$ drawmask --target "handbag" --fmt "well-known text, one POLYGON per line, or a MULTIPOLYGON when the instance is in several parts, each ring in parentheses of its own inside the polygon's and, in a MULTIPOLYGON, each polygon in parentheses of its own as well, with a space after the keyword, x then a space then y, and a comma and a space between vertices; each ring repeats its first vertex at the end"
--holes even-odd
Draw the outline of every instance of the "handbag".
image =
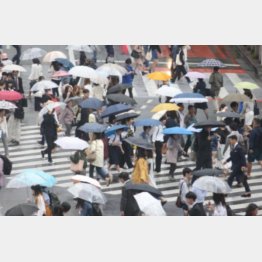
POLYGON ((139 52, 135 51, 137 50, 132 50, 131 54, 131 58, 132 57, 136 59, 140 58, 140 56, 139 52))
POLYGON ((21 101, 21 106, 24 107, 28 107, 28 102, 26 98, 22 98, 21 101))
POLYGON ((181 183, 180 190, 179 189, 179 194, 176 200, 176 203, 175 203, 178 208, 182 208, 183 204, 181 197, 181 194, 183 183, 181 183))
POLYGON ((90 162, 94 162, 96 159, 96 152, 91 150, 90 148, 87 148, 85 151, 87 161, 90 162))
POLYGON ((148 51, 145 56, 145 58, 147 61, 151 61, 152 57, 152 52, 150 51, 148 51))
POLYGON ((84 169, 84 160, 80 159, 77 164, 76 164, 72 162, 71 163, 70 170, 76 173, 79 173, 83 171, 84 169))

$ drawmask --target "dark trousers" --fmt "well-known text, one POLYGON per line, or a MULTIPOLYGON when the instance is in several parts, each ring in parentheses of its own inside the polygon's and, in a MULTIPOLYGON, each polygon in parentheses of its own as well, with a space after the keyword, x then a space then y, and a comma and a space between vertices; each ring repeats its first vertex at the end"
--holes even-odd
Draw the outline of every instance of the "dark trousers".
POLYGON ((172 178, 174 176, 174 172, 175 172, 177 165, 175 163, 171 163, 170 165, 170 169, 169 174, 172 178))
MULTIPOLYGON (((183 73, 183 75, 187 74, 187 72, 184 66, 182 65, 177 65, 173 74, 171 75, 173 75, 172 80, 172 82, 175 82, 178 77, 178 79, 179 81, 182 76, 183 73)), ((189 84, 190 82, 190 80, 187 76, 186 79, 189 84)))
POLYGON ((122 169, 126 162, 126 165, 127 163, 128 168, 132 168, 133 166, 131 159, 132 154, 133 156, 133 151, 131 145, 124 141, 123 140, 122 145, 124 152, 120 166, 122 169))
POLYGON ((162 154, 162 152, 163 142, 157 141, 155 143, 156 159, 155 157, 156 166, 155 170, 156 172, 160 172, 161 170, 162 154))
POLYGON ((189 147, 190 149, 190 147, 192 143, 190 134, 187 138, 186 144, 185 145, 184 150, 187 154, 189 147))
POLYGON ((47 148, 43 151, 45 153, 43 154, 48 154, 48 161, 51 162, 52 162, 52 155, 51 157, 52 151, 55 147, 55 145, 53 141, 49 139, 46 139, 47 144, 47 148))
POLYGON ((235 177, 238 182, 242 182, 246 192, 250 192, 250 188, 248 183, 247 180, 247 176, 241 171, 235 171, 233 170, 228 179, 228 183, 231 188, 235 177))
POLYGON ((20 64, 21 50, 21 46, 19 45, 16 45, 12 46, 16 49, 16 53, 14 57, 12 59, 13 63, 16 63, 18 66, 20 64))
POLYGON ((202 152, 198 152, 196 158, 197 156, 196 165, 196 170, 204 169, 208 168, 212 168, 212 161, 211 152, 210 154, 210 158, 209 156, 207 157, 203 157, 203 154, 202 156, 200 155, 204 153, 202 152))
MULTIPOLYGON (((132 98, 133 98, 133 95, 132 88, 127 88, 127 89, 129 93, 129 97, 132 98)), ((126 90, 124 90, 123 89, 122 94, 125 94, 126 92, 126 90)))

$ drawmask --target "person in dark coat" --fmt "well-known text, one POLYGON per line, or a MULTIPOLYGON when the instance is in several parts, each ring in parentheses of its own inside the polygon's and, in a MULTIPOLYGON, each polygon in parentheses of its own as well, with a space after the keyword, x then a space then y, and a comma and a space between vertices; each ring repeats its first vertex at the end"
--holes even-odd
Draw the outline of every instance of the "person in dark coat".
POLYGON ((17 64, 18 65, 20 64, 21 50, 21 45, 11 45, 16 49, 16 53, 12 59, 13 63, 17 64))
POLYGON ((12 74, 14 82, 14 87, 15 91, 16 91, 22 94, 24 93, 23 84, 22 78, 20 77, 19 76, 19 72, 17 71, 13 71, 12 74))
POLYGON ((63 202, 63 203, 59 205, 54 207, 52 215, 55 216, 64 216, 64 214, 68 212, 71 208, 71 205, 67 202, 63 202))
POLYGON ((55 142, 57 139, 57 131, 58 125, 53 114, 54 110, 52 111, 50 111, 43 116, 43 121, 41 125, 42 130, 46 141, 47 143, 47 147, 45 150, 41 151, 42 158, 44 158, 45 154, 48 154, 48 161, 51 165, 53 163, 51 154, 53 149, 55 148, 54 140, 55 142))
POLYGON ((212 168, 212 157, 211 142, 211 138, 210 134, 211 128, 209 127, 205 127, 201 132, 196 135, 195 143, 194 144, 194 150, 196 153, 196 170, 198 170, 208 168, 212 168))
POLYGON ((190 192, 187 193, 186 196, 187 205, 190 207, 188 213, 189 216, 206 216, 206 213, 202 204, 196 202, 197 197, 196 194, 190 191, 190 192))
POLYGON ((251 193, 249 185, 247 181, 247 175, 243 172, 246 171, 247 166, 246 161, 245 155, 242 148, 237 142, 237 137, 236 135, 232 135, 231 137, 230 135, 229 141, 233 148, 231 152, 230 151, 230 156, 225 162, 225 163, 232 162, 232 166, 231 168, 232 172, 229 177, 228 179, 228 183, 231 188, 235 177, 238 181, 242 181, 243 185, 245 188, 246 193, 240 196, 245 197, 250 197, 251 193))

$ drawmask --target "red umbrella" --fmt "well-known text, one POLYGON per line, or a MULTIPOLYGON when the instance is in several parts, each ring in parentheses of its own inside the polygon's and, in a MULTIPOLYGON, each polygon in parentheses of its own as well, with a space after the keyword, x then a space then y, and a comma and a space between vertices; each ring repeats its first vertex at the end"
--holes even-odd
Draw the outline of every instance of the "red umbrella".
POLYGON ((17 101, 22 99, 23 98, 22 94, 18 93, 20 92, 12 91, 0 91, 0 100, 13 101, 17 101))

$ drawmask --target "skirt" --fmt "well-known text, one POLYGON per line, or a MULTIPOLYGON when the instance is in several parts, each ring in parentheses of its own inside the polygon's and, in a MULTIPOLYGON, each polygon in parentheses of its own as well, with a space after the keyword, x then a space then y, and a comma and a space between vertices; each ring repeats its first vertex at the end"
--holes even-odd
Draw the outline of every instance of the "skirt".
POLYGON ((123 155, 120 148, 117 146, 109 146, 109 164, 112 165, 120 165, 123 155))

